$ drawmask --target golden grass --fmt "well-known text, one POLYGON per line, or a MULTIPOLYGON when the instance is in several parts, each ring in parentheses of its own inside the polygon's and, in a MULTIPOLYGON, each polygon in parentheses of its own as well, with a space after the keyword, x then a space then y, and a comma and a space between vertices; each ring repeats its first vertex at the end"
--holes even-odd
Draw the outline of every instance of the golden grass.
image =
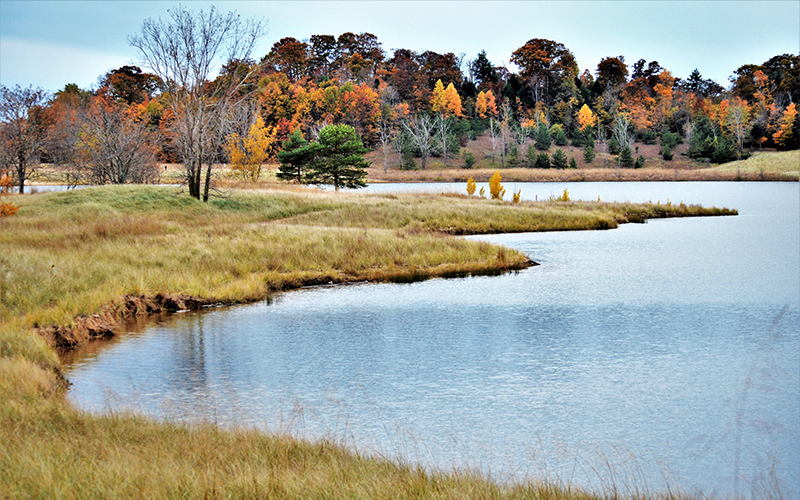
POLYGON ((738 173, 745 178, 757 177, 775 175, 782 175, 789 179, 800 180, 800 150, 793 151, 775 152, 756 152, 749 159, 740 161, 732 162, 720 165, 712 169, 715 171, 731 173, 738 173))
POLYGON ((587 493, 537 482, 503 487, 472 474, 428 472, 410 466, 364 456, 329 442, 311 443, 244 430, 228 431, 208 425, 192 427, 158 423, 127 415, 92 416, 71 408, 63 399, 60 365, 54 351, 36 331, 36 327, 74 325, 106 310, 90 328, 107 328, 131 295, 143 300, 164 294, 230 303, 262 299, 274 291, 315 283, 373 280, 404 280, 464 273, 493 272, 530 266, 527 256, 511 249, 452 236, 491 232, 608 228, 642 218, 718 214, 723 212, 683 206, 551 202, 510 204, 454 195, 364 195, 291 188, 229 192, 205 205, 172 188, 148 186, 121 186, 14 197, 20 208, 17 216, 0 221, 0 421, 0 498, 227 498, 232 497, 327 498, 593 498, 587 493))

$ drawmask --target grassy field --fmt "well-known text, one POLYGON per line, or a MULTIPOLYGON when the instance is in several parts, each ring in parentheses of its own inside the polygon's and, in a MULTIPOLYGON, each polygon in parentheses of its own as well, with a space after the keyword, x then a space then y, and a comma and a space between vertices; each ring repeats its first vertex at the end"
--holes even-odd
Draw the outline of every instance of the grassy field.
POLYGON ((775 152, 755 152, 752 157, 746 160, 732 162, 720 165, 713 168, 714 171, 731 173, 735 173, 745 178, 758 177, 777 174, 796 180, 800 180, 800 149, 795 151, 775 152))
POLYGON ((123 186, 10 197, 20 208, 16 216, 0 220, 0 476, 0 498, 221 498, 240 497, 311 498, 592 498, 589 494, 561 485, 533 482, 503 487, 467 472, 426 472, 415 467, 361 456, 357 452, 329 442, 311 443, 244 430, 232 431, 206 426, 162 424, 127 415, 92 416, 71 408, 63 396, 64 382, 56 349, 72 349, 98 336, 109 335, 129 317, 161 311, 257 300, 276 292, 310 284, 358 281, 404 281, 429 277, 505 271, 533 265, 527 256, 508 248, 458 238, 453 235, 523 231, 602 229, 648 218, 730 214, 735 212, 689 206, 564 202, 509 203, 452 195, 366 195, 287 188, 227 191, 206 205, 172 187, 123 186))

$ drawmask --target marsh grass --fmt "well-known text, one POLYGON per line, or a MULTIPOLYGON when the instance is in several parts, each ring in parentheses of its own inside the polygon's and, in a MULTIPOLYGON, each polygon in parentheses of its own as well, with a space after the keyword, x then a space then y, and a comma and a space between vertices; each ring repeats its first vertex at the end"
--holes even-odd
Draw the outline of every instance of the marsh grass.
POLYGON ((220 498, 239 497, 312 498, 594 498, 587 493, 552 483, 521 483, 505 487, 468 472, 431 472, 410 465, 366 457, 339 444, 323 441, 314 443, 246 430, 224 430, 209 424, 187 426, 119 414, 96 416, 77 411, 64 400, 60 364, 53 348, 36 331, 36 327, 74 325, 79 318, 94 315, 133 296, 181 295, 227 304, 262 299, 274 292, 311 284, 401 280, 518 269, 532 264, 525 255, 509 248, 453 237, 458 234, 610 228, 636 218, 724 214, 698 207, 571 202, 503 203, 452 195, 366 195, 321 192, 296 188, 227 191, 206 205, 172 188, 149 186, 119 186, 15 197, 20 210, 0 228, 0 498, 220 498))

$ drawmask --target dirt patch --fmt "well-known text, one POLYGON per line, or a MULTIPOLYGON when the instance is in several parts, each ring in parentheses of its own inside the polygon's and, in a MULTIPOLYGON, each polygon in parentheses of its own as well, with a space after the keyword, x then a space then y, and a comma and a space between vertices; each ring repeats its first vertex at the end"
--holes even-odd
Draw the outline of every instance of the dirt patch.
POLYGON ((135 317, 168 312, 175 312, 183 310, 196 310, 218 302, 207 299, 176 295, 164 295, 160 294, 153 297, 135 296, 131 295, 123 297, 119 302, 115 302, 103 308, 100 312, 86 316, 79 316, 75 318, 73 326, 48 326, 36 328, 37 333, 44 337, 55 350, 62 353, 74 350, 93 340, 109 338, 129 320, 135 317))

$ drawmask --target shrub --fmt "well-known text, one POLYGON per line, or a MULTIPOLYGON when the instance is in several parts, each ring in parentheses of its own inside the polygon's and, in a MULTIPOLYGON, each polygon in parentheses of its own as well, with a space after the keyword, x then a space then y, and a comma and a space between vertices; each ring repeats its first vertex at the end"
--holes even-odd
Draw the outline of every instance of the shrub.
POLYGON ((645 164, 645 157, 641 155, 639 155, 636 159, 635 163, 634 168, 643 168, 645 164))
POLYGON ((468 169, 474 168, 473 167, 475 163, 475 159, 474 155, 471 151, 467 150, 466 149, 463 153, 463 154, 464 163, 463 168, 468 169))
POLYGON ((564 146, 568 144, 569 140, 567 135, 563 128, 560 124, 556 124, 550 129, 550 133, 553 138, 553 142, 558 146, 564 146))
POLYGON ((644 131, 641 135, 641 141, 646 145, 651 145, 656 144, 658 138, 656 132, 649 129, 644 131))
POLYGON ((616 155, 620 153, 620 146, 615 137, 612 136, 609 140, 608 143, 608 150, 609 154, 616 155))
POLYGON ((662 157, 665 161, 671 161, 673 158, 673 154, 672 149, 668 146, 663 146, 660 151, 660 153, 662 157))
POLYGON ((569 168, 572 169, 577 169, 578 167, 576 159, 573 157, 571 157, 569 163, 569 168))
POLYGON ((517 203, 520 201, 521 195, 521 189, 519 189, 516 193, 512 193, 512 203, 517 203))
POLYGON ((566 202, 570 201, 570 196, 569 198, 568 190, 565 188, 560 198, 557 198, 557 201, 562 201, 566 202))
POLYGON ((682 142, 681 138, 678 134, 668 131, 664 131, 661 136, 660 143, 662 147, 667 147, 673 149, 682 142))
POLYGON ((404 152, 402 156, 401 170, 417 170, 417 165, 415 161, 413 153, 409 152, 404 152))

